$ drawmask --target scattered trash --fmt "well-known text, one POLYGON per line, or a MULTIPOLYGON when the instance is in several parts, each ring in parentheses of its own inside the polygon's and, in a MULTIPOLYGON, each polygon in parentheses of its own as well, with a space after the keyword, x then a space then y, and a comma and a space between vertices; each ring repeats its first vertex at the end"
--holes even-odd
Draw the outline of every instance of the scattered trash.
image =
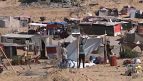
POLYGON ((126 72, 125 73, 126 76, 132 76, 133 74, 137 74, 142 72, 142 67, 140 65, 136 64, 128 64, 126 68, 127 68, 126 72))
POLYGON ((132 61, 130 60, 124 60, 123 62, 123 66, 124 64, 125 66, 132 63, 132 61))
POLYGON ((140 64, 141 62, 142 61, 138 58, 133 58, 132 60, 134 64, 140 64))

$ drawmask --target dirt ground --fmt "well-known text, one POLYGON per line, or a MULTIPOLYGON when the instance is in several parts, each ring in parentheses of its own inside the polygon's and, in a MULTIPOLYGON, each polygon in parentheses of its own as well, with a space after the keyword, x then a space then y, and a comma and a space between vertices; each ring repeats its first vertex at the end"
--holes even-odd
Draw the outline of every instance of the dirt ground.
POLYGON ((40 73, 37 75, 27 75, 29 76, 23 75, 17 75, 20 73, 26 73, 24 72, 28 71, 28 66, 21 66, 25 68, 26 69, 23 69, 19 66, 14 66, 15 70, 19 73, 16 74, 12 71, 10 67, 9 66, 9 70, 4 71, 1 75, 0 73, 0 81, 26 81, 24 80, 29 81, 141 81, 143 80, 143 76, 142 72, 139 76, 127 76, 121 75, 125 73, 125 66, 124 68, 122 64, 123 60, 124 59, 118 59, 118 66, 111 66, 108 64, 102 64, 89 67, 88 67, 81 69, 60 69, 53 67, 49 66, 49 65, 45 68, 43 67, 46 67, 41 64, 35 65, 36 64, 31 65, 32 69, 30 71, 34 73, 35 72, 40 73), (47 72, 47 75, 43 75, 41 74, 45 72, 47 72))

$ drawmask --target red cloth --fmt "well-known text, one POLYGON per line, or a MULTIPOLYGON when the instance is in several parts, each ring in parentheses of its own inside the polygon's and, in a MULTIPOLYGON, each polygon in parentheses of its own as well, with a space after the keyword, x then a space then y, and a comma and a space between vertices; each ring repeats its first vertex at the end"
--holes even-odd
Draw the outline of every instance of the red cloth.
POLYGON ((116 24, 114 28, 114 32, 121 32, 121 24, 116 24))
POLYGON ((59 26, 52 24, 51 25, 47 25, 47 28, 57 28, 59 26))

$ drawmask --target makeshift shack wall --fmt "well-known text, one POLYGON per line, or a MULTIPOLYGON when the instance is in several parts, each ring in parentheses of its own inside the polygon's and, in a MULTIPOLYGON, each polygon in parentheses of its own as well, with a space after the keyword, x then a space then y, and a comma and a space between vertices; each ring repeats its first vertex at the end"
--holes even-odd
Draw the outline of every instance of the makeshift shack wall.
POLYGON ((17 50, 15 46, 4 46, 4 50, 8 58, 12 58, 12 57, 17 55, 17 50))
POLYGON ((0 20, 1 27, 10 27, 10 23, 9 25, 10 21, 10 18, 7 16, 0 16, 0 18, 1 22, 0 20))
POLYGON ((34 45, 40 48, 37 50, 42 50, 42 47, 41 38, 34 36, 36 37, 31 38, 32 42, 36 44, 34 45))
POLYGON ((109 13, 107 9, 103 9, 99 10, 99 16, 103 17, 104 16, 109 16, 109 13))
POLYGON ((22 20, 18 21, 20 22, 20 27, 27 27, 28 25, 28 20, 22 20))
POLYGON ((114 27, 114 36, 120 35, 121 33, 121 24, 116 24, 114 27))
POLYGON ((85 24, 87 25, 80 25, 80 27, 81 29, 79 30, 86 34, 91 35, 101 35, 105 34, 105 32, 106 30, 106 34, 109 36, 114 36, 114 26, 108 26, 101 24, 95 24, 89 25, 85 24))
POLYGON ((131 18, 135 18, 136 14, 136 10, 135 9, 131 9, 129 12, 130 19, 131 18))
POLYGON ((4 43, 14 43, 22 45, 26 45, 25 44, 29 45, 29 51, 33 51, 34 48, 33 45, 29 44, 30 43, 33 43, 30 38, 11 38, 5 37, 1 37, 1 42, 4 43), (30 42, 28 43, 26 43, 28 41, 30 42))
POLYGON ((143 34, 143 23, 139 23, 139 25, 137 29, 138 34, 143 34))
POLYGON ((38 0, 39 3, 44 4, 48 4, 52 1, 50 0, 38 0))
POLYGON ((10 27, 15 28, 20 27, 20 25, 19 20, 15 19, 13 18, 15 17, 7 16, 2 17, 4 16, 0 17, 0 27, 10 27))
POLYGON ((21 44, 25 44, 26 39, 22 38, 13 38, 1 37, 1 41, 4 43, 14 43, 21 44))
POLYGON ((3 28, 5 27, 5 21, 1 20, 0 21, 0 27, 3 28))
POLYGON ((20 21, 16 19, 13 18, 15 17, 10 17, 10 24, 9 22, 10 26, 10 27, 15 28, 21 27, 20 26, 20 21))
POLYGON ((92 25, 90 24, 80 24, 80 32, 83 32, 87 34, 92 34, 91 27, 92 29, 92 25))
POLYGON ((20 23, 19 20, 15 19, 13 18, 15 17, 7 16, 3 16, 5 17, 0 17, 0 27, 7 27, 12 28, 16 28, 20 27, 20 23))
POLYGON ((9 39, 5 37, 1 36, 1 42, 4 43, 13 43, 13 39, 9 39))

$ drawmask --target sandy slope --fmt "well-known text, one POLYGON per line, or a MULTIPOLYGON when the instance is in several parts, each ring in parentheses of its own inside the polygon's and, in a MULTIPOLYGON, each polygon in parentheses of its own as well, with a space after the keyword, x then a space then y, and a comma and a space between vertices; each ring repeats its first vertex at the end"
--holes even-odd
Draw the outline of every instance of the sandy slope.
MULTIPOLYGON (((121 75, 122 73, 123 75, 125 71, 125 67, 122 66, 122 60, 118 60, 118 66, 112 66, 112 67, 108 64, 97 65, 90 67, 89 67, 82 69, 58 69, 54 68, 42 69, 43 66, 41 65, 32 65, 32 71, 35 72, 42 72, 46 71, 48 72, 47 76, 18 76, 13 73, 11 72, 13 71, 3 71, 5 72, 0 75, 0 81, 26 81, 24 80, 29 81, 142 81, 143 79, 143 75, 141 74, 140 76, 136 77, 129 77, 121 75)), ((15 69, 20 72, 25 72, 26 70, 28 68, 25 66, 22 67, 26 68, 25 70, 23 70, 18 66, 14 66, 15 69)))

